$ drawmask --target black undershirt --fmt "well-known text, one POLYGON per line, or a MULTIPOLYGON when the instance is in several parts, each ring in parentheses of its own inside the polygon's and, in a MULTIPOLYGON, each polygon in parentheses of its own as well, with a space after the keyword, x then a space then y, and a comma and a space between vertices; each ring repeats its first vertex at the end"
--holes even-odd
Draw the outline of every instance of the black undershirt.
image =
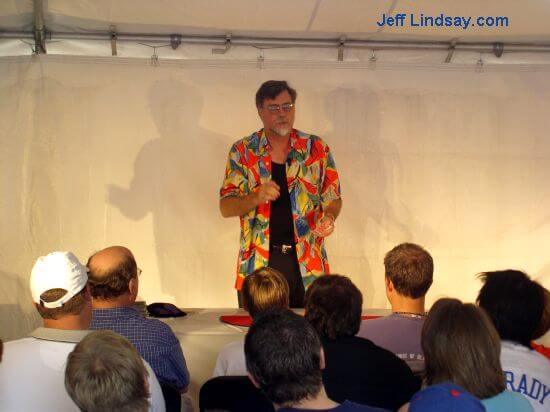
POLYGON ((294 245, 294 229, 293 222, 290 199, 287 183, 286 174, 286 165, 272 162, 272 179, 276 182, 280 189, 280 194, 279 198, 271 202, 270 227, 270 243, 273 245, 294 245))

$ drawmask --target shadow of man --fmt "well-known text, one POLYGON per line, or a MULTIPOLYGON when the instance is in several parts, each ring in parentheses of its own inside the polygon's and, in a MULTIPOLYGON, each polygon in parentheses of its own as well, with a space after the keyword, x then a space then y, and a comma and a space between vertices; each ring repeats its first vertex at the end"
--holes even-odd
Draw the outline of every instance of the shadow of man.
POLYGON ((196 88, 177 81, 162 80, 155 83, 149 93, 149 107, 160 136, 149 141, 142 147, 134 163, 134 176, 128 189, 108 184, 108 201, 130 219, 139 220, 152 212, 159 275, 163 292, 174 296, 179 303, 184 305, 207 292, 207 269, 215 256, 217 227, 219 230, 218 191, 225 164, 227 138, 200 127, 199 120, 203 105, 202 97, 196 88))

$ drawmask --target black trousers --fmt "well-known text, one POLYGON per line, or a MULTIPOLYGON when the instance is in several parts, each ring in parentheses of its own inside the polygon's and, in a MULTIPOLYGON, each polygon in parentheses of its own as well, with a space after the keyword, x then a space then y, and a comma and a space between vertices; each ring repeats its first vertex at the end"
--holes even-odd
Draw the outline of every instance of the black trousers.
POLYGON ((268 266, 281 272, 285 277, 289 285, 290 297, 290 308, 304 308, 304 299, 305 291, 296 254, 295 247, 290 252, 285 254, 275 249, 270 250, 269 261, 268 266))
MULTIPOLYGON (((269 261, 268 266, 281 272, 285 277, 289 286, 290 298, 289 300, 291 308, 304 308, 304 299, 305 291, 295 250, 294 247, 290 253, 283 253, 279 250, 273 249, 270 250, 269 261)), ((242 297, 240 291, 238 293, 238 303, 240 308, 242 308, 242 297)))

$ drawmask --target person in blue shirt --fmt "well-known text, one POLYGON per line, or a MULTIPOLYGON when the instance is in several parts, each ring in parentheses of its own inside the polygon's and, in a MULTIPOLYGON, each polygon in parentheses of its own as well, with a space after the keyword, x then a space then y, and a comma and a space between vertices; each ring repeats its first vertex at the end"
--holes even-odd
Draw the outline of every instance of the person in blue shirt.
POLYGON ((189 383, 189 375, 182 349, 178 340, 169 326, 157 319, 144 318, 133 306, 138 295, 140 270, 131 251, 121 246, 112 246, 98 252, 90 257, 87 264, 89 271, 89 280, 93 306, 92 321, 90 329, 101 330, 111 330, 127 338, 136 348, 140 354, 151 366, 161 385, 169 385, 184 393, 189 383))

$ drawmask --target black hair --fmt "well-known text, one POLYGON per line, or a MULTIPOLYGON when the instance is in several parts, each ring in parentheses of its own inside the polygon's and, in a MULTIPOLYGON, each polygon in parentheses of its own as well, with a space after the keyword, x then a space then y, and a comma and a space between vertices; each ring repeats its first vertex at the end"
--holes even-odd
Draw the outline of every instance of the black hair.
POLYGON ((363 297, 361 293, 348 277, 332 274, 317 278, 310 286, 305 295, 305 317, 317 331, 321 337, 325 337, 329 339, 335 339, 339 337, 356 335, 360 327, 363 297))
POLYGON ((320 363, 321 342, 316 332, 310 324, 300 316, 287 309, 274 309, 259 314, 248 332, 245 341, 245 353, 247 369, 269 399, 276 404, 282 406, 290 406, 304 399, 316 396, 322 388, 322 375, 320 363))
POLYGON ((530 341, 534 338, 540 324, 545 304, 545 289, 539 284, 528 277, 524 272, 509 269, 500 271, 486 272, 479 275, 484 283, 477 297, 477 302, 488 314, 502 339, 516 342, 530 348, 530 341))

